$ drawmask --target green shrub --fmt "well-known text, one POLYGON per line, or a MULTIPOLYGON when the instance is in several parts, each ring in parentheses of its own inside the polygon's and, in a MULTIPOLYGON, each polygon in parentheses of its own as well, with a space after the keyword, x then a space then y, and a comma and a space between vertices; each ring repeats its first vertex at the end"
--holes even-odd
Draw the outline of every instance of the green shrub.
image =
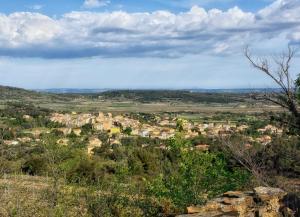
POLYGON ((265 166, 268 173, 272 175, 272 173, 275 174, 298 178, 300 177, 300 143, 299 138, 295 137, 276 137, 272 142, 259 152, 257 158, 261 160, 261 161, 265 166))
POLYGON ((178 164, 178 169, 174 170, 169 173, 163 173, 157 178, 148 182, 148 193, 162 199, 169 199, 177 207, 182 209, 182 211, 189 205, 203 204, 207 198, 211 198, 224 192, 231 190, 242 188, 249 180, 249 174, 243 170, 239 169, 231 169, 227 167, 227 163, 223 156, 210 153, 204 153, 200 151, 191 151, 183 141, 173 140, 173 145, 170 147, 176 147, 172 151, 179 151, 180 157, 178 164))
POLYGON ((47 170, 47 162, 44 156, 31 156, 31 158, 26 161, 22 166, 21 168, 23 173, 25 173, 31 175, 44 175, 47 170))
POLYGON ((147 174, 151 175, 159 173, 161 169, 160 160, 160 154, 156 152, 153 148, 138 148, 133 151, 133 152, 129 157, 128 162, 129 170, 134 174, 138 175, 147 174))
POLYGON ((88 210, 89 214, 94 217, 152 217, 156 217, 161 216, 163 210, 161 204, 151 198, 140 195, 135 189, 128 187, 130 186, 120 184, 116 179, 114 182, 104 184, 92 189, 86 194, 86 198, 88 210))

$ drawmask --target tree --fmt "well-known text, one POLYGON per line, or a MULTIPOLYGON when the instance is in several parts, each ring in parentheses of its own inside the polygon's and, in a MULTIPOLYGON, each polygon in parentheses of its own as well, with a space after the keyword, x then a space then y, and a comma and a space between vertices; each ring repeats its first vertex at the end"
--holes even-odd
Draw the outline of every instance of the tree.
POLYGON ((192 150, 190 142, 178 136, 175 138, 170 139, 167 151, 170 154, 176 157, 172 164, 172 170, 163 170, 161 174, 154 179, 149 181, 147 187, 148 193, 159 199, 166 199, 171 201, 176 207, 184 209, 189 205, 202 204, 207 200, 221 194, 226 191, 239 189, 247 184, 250 177, 248 172, 239 168, 229 168, 228 163, 224 155, 219 153, 215 153, 203 152, 199 150, 192 150))
POLYGON ((131 135, 132 131, 132 128, 130 127, 128 127, 124 129, 123 132, 123 133, 127 135, 131 135))
POLYGON ((246 144, 248 144, 240 137, 235 137, 237 138, 232 137, 232 138, 223 139, 221 148, 222 147, 225 153, 228 152, 233 158, 235 160, 247 170, 259 184, 259 185, 266 186, 270 186, 271 183, 270 178, 267 174, 266 169, 265 171, 263 160, 256 157, 259 150, 256 148, 246 148, 246 144))
POLYGON ((300 98, 300 76, 298 79, 294 79, 290 70, 292 61, 295 56, 296 52, 293 48, 289 46, 287 50, 280 55, 276 57, 270 58, 253 58, 253 57, 248 47, 245 50, 245 56, 250 62, 253 67, 259 70, 264 73, 275 82, 280 89, 279 93, 276 91, 265 93, 263 99, 276 104, 288 111, 289 111, 290 120, 280 120, 289 124, 290 127, 299 133, 300 131, 300 112, 299 108, 300 98))

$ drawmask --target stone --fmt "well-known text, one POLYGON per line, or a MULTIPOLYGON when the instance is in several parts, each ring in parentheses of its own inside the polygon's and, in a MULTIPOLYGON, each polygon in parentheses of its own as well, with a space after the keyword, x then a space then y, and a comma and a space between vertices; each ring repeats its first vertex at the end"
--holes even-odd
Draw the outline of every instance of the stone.
POLYGON ((288 208, 283 206, 285 205, 282 202, 286 192, 278 188, 261 187, 257 187, 252 191, 248 192, 236 191, 230 191, 225 193, 220 197, 207 202, 207 204, 203 206, 194 206, 186 208, 188 214, 182 215, 177 216, 179 217, 281 217, 285 216, 281 212, 284 210, 285 213, 290 212, 288 208))
POLYGON ((254 191, 257 196, 260 200, 264 202, 269 201, 274 198, 282 199, 287 193, 282 190, 278 188, 264 187, 256 187, 258 188, 254 188, 254 191))
POLYGON ((202 211, 201 207, 197 207, 192 206, 188 207, 187 208, 187 213, 190 214, 198 213, 202 211))

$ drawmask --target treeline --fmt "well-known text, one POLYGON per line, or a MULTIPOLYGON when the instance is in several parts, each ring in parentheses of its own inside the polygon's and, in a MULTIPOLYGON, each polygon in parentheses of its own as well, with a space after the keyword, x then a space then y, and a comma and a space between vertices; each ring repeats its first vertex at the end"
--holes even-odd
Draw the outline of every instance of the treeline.
POLYGON ((188 91, 180 90, 116 90, 114 91, 110 91, 104 92, 98 95, 104 97, 104 99, 108 99, 129 100, 143 102, 153 102, 174 101, 184 102, 201 103, 224 103, 245 102, 250 96, 249 94, 227 93, 200 93, 188 91))
POLYGON ((253 96, 258 96, 263 93, 247 93, 219 93, 213 92, 209 93, 205 92, 194 92, 186 90, 116 90, 108 91, 100 93, 54 93, 40 92, 11 87, 1 86, 0 84, 0 100, 6 101, 34 102, 46 101, 51 102, 70 102, 76 99, 92 100, 96 100, 100 99, 121 101, 127 100, 140 102, 144 103, 159 102, 166 102, 201 103, 219 103, 223 104, 243 102, 249 102, 253 103, 253 96))

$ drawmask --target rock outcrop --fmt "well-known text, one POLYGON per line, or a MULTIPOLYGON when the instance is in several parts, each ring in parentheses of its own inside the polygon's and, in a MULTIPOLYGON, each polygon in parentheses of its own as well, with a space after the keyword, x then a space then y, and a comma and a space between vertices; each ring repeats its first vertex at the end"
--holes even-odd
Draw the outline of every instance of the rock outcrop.
POLYGON ((282 203, 283 199, 287 193, 282 190, 277 188, 263 187, 258 187, 251 191, 248 192, 232 191, 224 193, 222 197, 209 201, 206 205, 199 207, 188 207, 187 210, 188 214, 177 216, 180 217, 280 217, 287 216, 294 217, 293 212, 282 203))

